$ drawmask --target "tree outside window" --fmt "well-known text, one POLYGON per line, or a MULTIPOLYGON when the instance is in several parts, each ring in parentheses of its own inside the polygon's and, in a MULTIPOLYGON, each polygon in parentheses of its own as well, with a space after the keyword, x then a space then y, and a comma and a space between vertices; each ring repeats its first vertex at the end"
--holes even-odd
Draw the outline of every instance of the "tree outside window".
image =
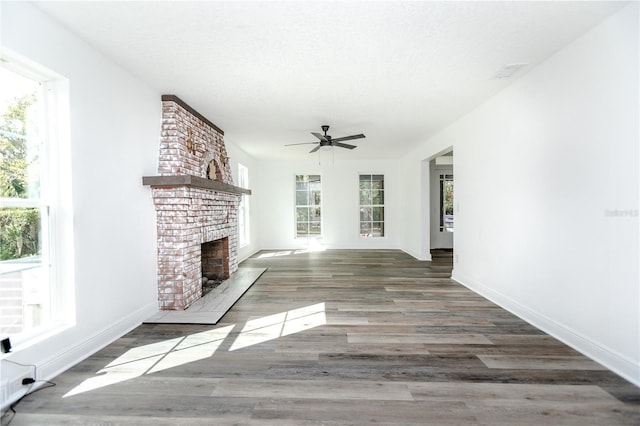
POLYGON ((51 306, 47 236, 49 207, 45 203, 41 189, 44 143, 42 136, 43 101, 41 84, 6 68, 0 68, 1 92, 4 96, 0 100, 0 334, 18 334, 42 325, 50 318, 51 306))
POLYGON ((296 236, 300 237, 321 236, 321 180, 320 175, 296 175, 296 236))
POLYGON ((360 200, 360 236, 365 238, 372 237, 384 237, 384 175, 379 175, 367 174, 359 176, 360 200))

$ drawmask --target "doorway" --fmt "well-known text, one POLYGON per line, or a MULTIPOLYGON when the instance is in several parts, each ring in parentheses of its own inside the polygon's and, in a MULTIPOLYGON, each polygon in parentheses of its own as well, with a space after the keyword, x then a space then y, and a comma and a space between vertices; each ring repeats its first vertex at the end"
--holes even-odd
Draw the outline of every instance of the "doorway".
POLYGON ((452 250, 455 226, 454 213, 454 186, 453 151, 450 151, 429 161, 430 203, 429 215, 430 227, 430 245, 431 249, 443 249, 452 250))

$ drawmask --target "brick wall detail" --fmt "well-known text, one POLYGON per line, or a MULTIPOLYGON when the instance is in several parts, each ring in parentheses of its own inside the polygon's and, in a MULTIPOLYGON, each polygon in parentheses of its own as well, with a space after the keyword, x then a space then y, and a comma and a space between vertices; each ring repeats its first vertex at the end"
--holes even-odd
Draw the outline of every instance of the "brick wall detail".
POLYGON ((218 180, 228 184, 234 184, 229 163, 223 164, 220 159, 221 155, 227 156, 223 133, 212 127, 207 123, 192 114, 181 105, 173 101, 162 101, 162 124, 158 174, 162 176, 181 175, 191 175, 201 177, 206 177, 207 168, 211 160, 215 160, 218 172, 218 180), (192 142, 192 152, 188 151, 187 141, 191 138, 192 142))
MULTIPOLYGON (((152 187, 152 197, 155 205, 157 222, 158 290, 159 307, 164 310, 184 310, 201 297, 202 285, 201 244, 228 237, 226 245, 229 275, 238 269, 237 217, 240 195, 200 188, 177 186, 177 187, 152 187)), ((174 101, 162 101, 162 128, 158 171, 159 175, 192 175, 205 178, 209 162, 215 159, 218 172, 216 179, 233 186, 233 180, 229 164, 220 160, 220 155, 227 156, 222 133, 194 115, 174 101), (191 134, 192 152, 187 149, 187 140, 191 134)))

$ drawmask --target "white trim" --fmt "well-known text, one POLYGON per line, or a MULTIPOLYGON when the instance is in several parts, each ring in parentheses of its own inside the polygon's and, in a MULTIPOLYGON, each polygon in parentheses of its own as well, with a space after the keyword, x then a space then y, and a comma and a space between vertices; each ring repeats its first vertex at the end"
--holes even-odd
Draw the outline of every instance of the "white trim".
POLYGON ((40 189, 38 198, 1 198, 0 203, 3 207, 40 208, 40 248, 41 264, 47 277, 47 293, 43 293, 43 312, 40 326, 30 329, 28 324, 24 324, 25 329, 18 333, 10 333, 18 346, 29 344, 29 340, 36 342, 54 330, 59 329, 60 324, 71 324, 73 319, 63 313, 74 311, 73 299, 63 297, 63 293, 72 293, 73 281, 68 273, 67 279, 62 279, 61 274, 64 269, 72 270, 69 258, 73 256, 73 250, 59 250, 60 243, 58 235, 61 234, 60 213, 67 205, 63 204, 61 193, 70 192, 70 186, 59 184, 60 175, 67 172, 59 160, 69 154, 62 146, 67 141, 62 139, 66 134, 64 130, 68 124, 68 107, 61 102, 68 97, 68 85, 63 77, 25 58, 5 50, 2 54, 3 68, 34 82, 39 86, 36 104, 38 109, 37 118, 40 127, 37 133, 37 139, 39 146, 40 189))
POLYGON ((126 316, 117 322, 103 329, 87 339, 74 346, 70 347, 66 350, 55 355, 38 367, 40 379, 49 380, 65 371, 93 354, 97 352, 140 325, 144 321, 159 311, 158 304, 156 300, 126 316))
POLYGON ((485 285, 468 277, 454 269, 451 279, 457 282, 484 297, 536 327, 604 366, 637 386, 640 386, 640 364, 610 348, 605 347, 569 327, 558 322, 541 313, 536 311, 485 285))
MULTIPOLYGON (((294 236, 294 240, 307 240, 311 239, 316 240, 323 238, 324 228, 324 194, 322 174, 321 172, 315 172, 311 173, 294 173, 293 180, 293 208, 294 218, 293 222, 294 236), (297 176, 319 176, 321 188, 320 189, 321 197, 320 210, 321 222, 320 220, 321 231, 319 235, 305 234, 307 235, 298 235, 297 226, 298 223, 297 218, 297 210, 298 206, 297 201, 297 176)), ((307 221, 307 225, 312 222, 307 221)), ((307 205, 307 207, 311 207, 311 205, 307 205)))
MULTIPOLYGON (((358 207, 357 214, 358 223, 357 228, 357 235, 360 240, 378 240, 387 238, 387 222, 386 218, 387 214, 386 205, 386 193, 387 189, 385 184, 386 182, 386 178, 385 173, 379 173, 359 172, 357 175, 358 188, 357 186, 358 207), (382 207, 384 220, 375 222, 381 222, 383 225, 383 236, 373 236, 365 237, 361 235, 361 229, 363 221, 361 219, 360 210, 363 206, 372 208, 375 207, 382 207), (372 176, 379 175, 383 177, 382 181, 383 183, 383 204, 360 204, 361 190, 360 186, 361 176, 370 176, 370 182, 372 182, 372 176)), ((372 212, 372 221, 366 221, 372 225, 374 223, 373 218, 373 209, 372 212)))
MULTIPOLYGON (((38 380, 52 380, 57 376, 108 345, 137 327, 144 321, 153 315, 158 312, 158 303, 154 301, 126 316, 114 324, 94 334, 93 336, 50 357, 43 364, 37 364, 38 380)), ((16 400, 22 396, 23 392, 16 392, 8 396, 1 408, 3 411, 16 400)))

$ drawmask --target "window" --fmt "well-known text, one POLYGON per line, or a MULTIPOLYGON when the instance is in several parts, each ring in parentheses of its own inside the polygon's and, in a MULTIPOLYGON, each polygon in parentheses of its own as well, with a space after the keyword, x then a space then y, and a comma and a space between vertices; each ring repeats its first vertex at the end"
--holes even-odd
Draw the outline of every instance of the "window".
MULTIPOLYGON (((238 214, 238 224, 239 246, 242 247, 248 245, 250 241, 249 212, 249 196, 246 194, 242 194, 238 214)), ((246 189, 249 189, 248 174, 248 168, 239 163, 238 166, 239 186, 246 189)))
POLYGON ((320 236, 321 232, 321 180, 320 175, 296 175, 296 237, 303 237, 320 236))
POLYGON ((440 232, 453 232, 454 228, 453 199, 454 194, 453 187, 453 175, 449 174, 440 174, 440 232))
POLYGON ((359 176, 360 200, 360 237, 384 237, 384 175, 377 175, 367 174, 359 176))
POLYGON ((0 335, 9 336, 18 341, 23 341, 58 323, 62 317, 61 297, 54 271, 56 265, 52 250, 55 233, 52 218, 56 213, 54 194, 57 188, 52 157, 60 153, 50 145, 58 130, 54 118, 57 112, 53 109, 56 83, 11 61, 4 62, 0 70, 0 335))

